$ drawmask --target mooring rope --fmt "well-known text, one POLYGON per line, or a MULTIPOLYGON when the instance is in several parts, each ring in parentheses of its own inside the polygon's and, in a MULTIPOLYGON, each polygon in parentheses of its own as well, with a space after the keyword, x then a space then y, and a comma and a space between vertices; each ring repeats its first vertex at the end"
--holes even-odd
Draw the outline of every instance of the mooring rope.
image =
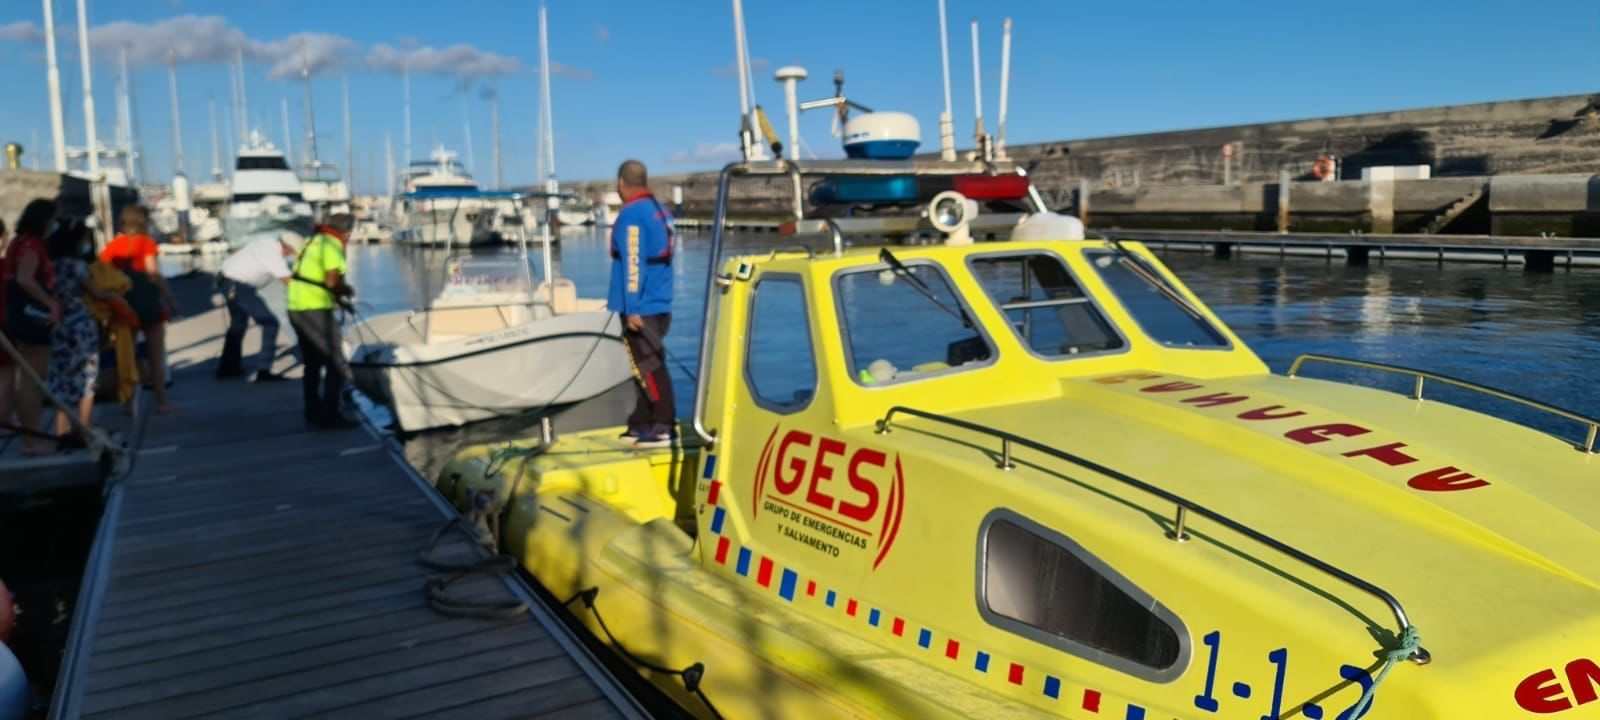
POLYGON ((624 658, 641 667, 662 674, 679 676, 686 689, 697 697, 717 720, 721 720, 722 716, 715 706, 704 693, 700 686, 705 674, 705 665, 697 661, 681 669, 671 669, 642 659, 633 654, 612 634, 595 604, 599 590, 596 586, 579 591, 562 603, 570 607, 574 601, 581 599, 585 608, 591 612, 609 641, 624 658))

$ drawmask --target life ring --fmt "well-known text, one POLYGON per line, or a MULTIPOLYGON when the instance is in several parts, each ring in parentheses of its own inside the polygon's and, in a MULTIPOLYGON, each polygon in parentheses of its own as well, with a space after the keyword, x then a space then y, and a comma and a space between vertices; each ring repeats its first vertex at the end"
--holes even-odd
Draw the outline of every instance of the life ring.
POLYGON ((1334 170, 1334 164, 1332 159, 1325 155, 1317 158, 1313 164, 1312 171, 1312 175, 1319 180, 1326 180, 1331 176, 1334 170))

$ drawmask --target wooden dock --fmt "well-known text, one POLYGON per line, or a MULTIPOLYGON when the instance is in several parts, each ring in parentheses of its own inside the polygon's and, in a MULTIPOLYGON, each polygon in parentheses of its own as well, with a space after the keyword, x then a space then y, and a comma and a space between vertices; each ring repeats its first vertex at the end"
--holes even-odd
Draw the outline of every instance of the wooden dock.
MULTIPOLYGON (((211 374, 224 323, 216 309, 173 324, 170 332, 178 413, 149 416, 134 444, 130 470, 112 478, 50 713, 53 718, 299 717, 304 716, 387 717, 644 717, 643 710, 548 607, 516 575, 470 574, 448 589, 453 596, 502 605, 527 604, 529 612, 499 620, 444 615, 432 608, 425 584, 441 573, 423 565, 418 556, 454 512, 400 457, 397 445, 368 428, 313 431, 302 420, 298 382, 215 381, 211 374)), ((443 534, 436 557, 469 561, 483 552, 458 527, 443 534)))

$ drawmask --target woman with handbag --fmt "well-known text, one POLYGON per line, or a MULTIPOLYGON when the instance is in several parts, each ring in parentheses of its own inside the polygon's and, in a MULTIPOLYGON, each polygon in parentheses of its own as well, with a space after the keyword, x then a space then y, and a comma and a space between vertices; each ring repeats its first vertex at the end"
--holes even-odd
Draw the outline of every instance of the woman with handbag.
POLYGON ((120 213, 120 234, 111 240, 101 252, 99 259, 124 271, 133 282, 133 287, 126 295, 126 300, 138 314, 145 339, 147 385, 153 389, 156 413, 165 413, 180 409, 168 402, 166 392, 166 373, 165 324, 179 314, 177 305, 159 269, 157 244, 149 234, 149 217, 147 208, 131 204, 120 213))
POLYGON ((24 456, 34 456, 53 452, 57 445, 41 435, 44 388, 38 383, 47 376, 50 362, 52 329, 62 320, 62 309, 52 295, 54 283, 53 268, 42 239, 49 233, 57 211, 56 202, 41 198, 28 203, 16 224, 16 236, 7 247, 4 259, 0 263, 0 279, 4 286, 3 331, 10 342, 18 351, 27 368, 12 367, 9 358, 4 367, 4 381, 10 384, 15 402, 17 429, 22 435, 20 447, 24 456))

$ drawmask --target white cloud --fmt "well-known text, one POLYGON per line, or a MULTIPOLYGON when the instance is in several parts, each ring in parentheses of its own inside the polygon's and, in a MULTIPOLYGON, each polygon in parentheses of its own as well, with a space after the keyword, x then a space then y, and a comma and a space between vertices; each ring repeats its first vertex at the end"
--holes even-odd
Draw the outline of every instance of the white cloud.
POLYGON ((42 28, 30 21, 22 20, 0 25, 0 40, 23 43, 35 43, 42 42, 44 36, 42 28))
POLYGON ((595 35, 597 43, 608 43, 611 37, 611 32, 608 26, 604 24, 596 24, 596 31, 595 35))
POLYGON ((269 42, 253 42, 246 56, 269 65, 268 78, 276 79, 298 75, 303 63, 310 74, 315 75, 337 70, 346 66, 357 48, 357 43, 341 36, 322 33, 306 32, 269 42))
POLYGON ((729 142, 702 142, 689 149, 680 149, 670 154, 666 160, 667 164, 672 165, 719 166, 742 159, 742 152, 739 143, 729 142))
MULTIPOLYGON (((752 76, 758 76, 765 72, 771 65, 770 61, 762 57, 753 57, 750 62, 750 68, 752 76)), ((712 75, 722 77, 733 77, 737 75, 738 67, 736 59, 726 65, 715 68, 711 71, 712 75)))
POLYGON ((146 24, 128 21, 115 21, 89 29, 90 45, 103 52, 126 51, 128 61, 135 65, 150 65, 165 64, 169 58, 178 65, 228 62, 242 47, 248 57, 252 56, 252 43, 242 31, 220 16, 183 15, 146 24))
POLYGON ((523 68, 519 60, 464 44, 457 44, 441 49, 428 46, 398 48, 381 43, 372 47, 364 61, 367 66, 390 73, 399 74, 408 70, 414 73, 438 74, 464 79, 469 79, 514 73, 523 68))

